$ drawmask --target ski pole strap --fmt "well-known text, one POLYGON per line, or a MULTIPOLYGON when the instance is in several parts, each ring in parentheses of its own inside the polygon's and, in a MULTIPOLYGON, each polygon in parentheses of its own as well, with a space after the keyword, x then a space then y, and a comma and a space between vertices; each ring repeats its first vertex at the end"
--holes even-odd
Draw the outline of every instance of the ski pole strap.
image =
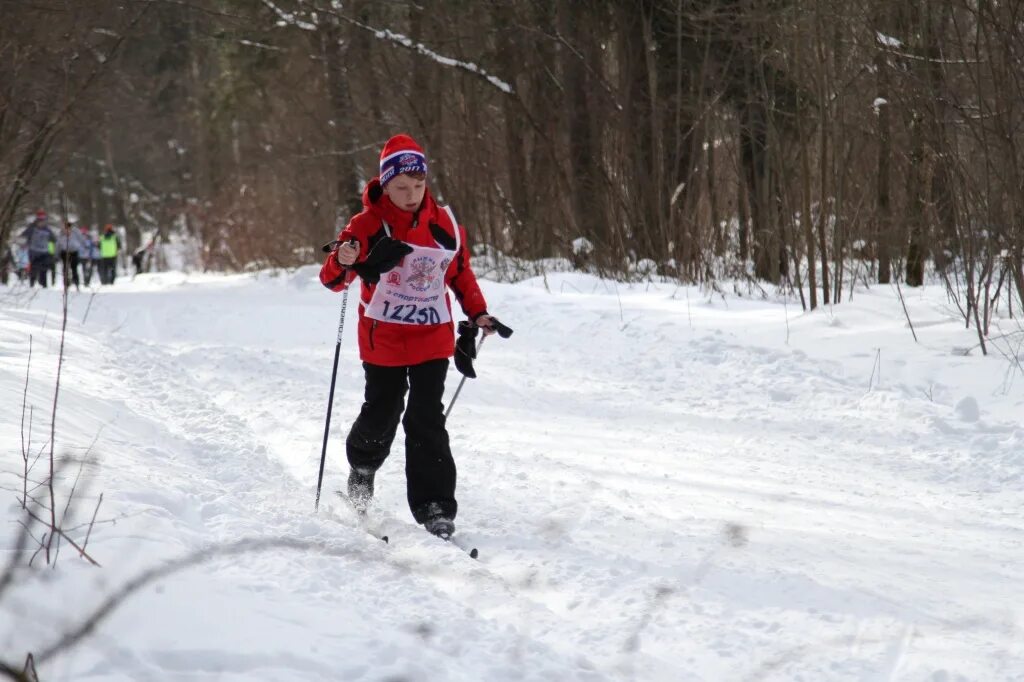
MULTIPOLYGON (((475 340, 478 335, 480 328, 468 320, 458 322, 457 332, 460 338, 465 337, 469 337, 475 340)), ((475 357, 475 354, 470 353, 470 357, 475 357)))
POLYGON ((479 328, 469 321, 461 321, 458 326, 458 338, 455 345, 454 362, 456 368, 464 377, 476 378, 473 362, 477 355, 477 349, 475 342, 479 328))

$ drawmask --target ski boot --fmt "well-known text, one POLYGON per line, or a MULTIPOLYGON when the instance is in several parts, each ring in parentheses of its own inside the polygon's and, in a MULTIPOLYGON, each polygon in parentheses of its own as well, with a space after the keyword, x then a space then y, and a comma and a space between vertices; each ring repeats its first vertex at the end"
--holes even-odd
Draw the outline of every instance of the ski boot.
POLYGON ((365 514, 368 507, 373 497, 374 487, 374 473, 362 473, 353 468, 350 472, 347 485, 348 497, 355 510, 360 514, 365 514))
POLYGON ((426 519, 423 524, 426 530, 430 533, 445 540, 449 540, 454 533, 455 527, 453 520, 445 515, 442 510, 440 505, 436 503, 430 503, 427 508, 426 515, 426 519))

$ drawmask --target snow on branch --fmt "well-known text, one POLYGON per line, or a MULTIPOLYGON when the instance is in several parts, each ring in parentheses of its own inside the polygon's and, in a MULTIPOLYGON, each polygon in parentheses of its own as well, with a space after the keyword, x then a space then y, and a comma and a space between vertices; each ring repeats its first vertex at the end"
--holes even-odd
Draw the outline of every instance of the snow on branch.
POLYGON ((902 47, 902 41, 896 38, 889 36, 878 31, 876 31, 876 40, 881 44, 887 47, 894 48, 898 48, 902 47))
POLYGON ((281 25, 291 25, 303 30, 312 31, 317 31, 318 28, 316 24, 301 20, 294 13, 283 10, 276 5, 272 0, 263 0, 264 4, 279 16, 281 25))
POLYGON ((443 65, 462 69, 482 77, 494 86, 508 94, 513 92, 511 85, 495 76, 489 74, 483 69, 473 63, 444 56, 428 48, 421 43, 415 42, 407 36, 394 32, 388 29, 379 30, 357 24, 362 27, 372 31, 377 38, 391 41, 431 59, 443 65))
POLYGON ((284 50, 279 47, 245 39, 241 39, 237 42, 245 46, 257 48, 272 51, 283 52, 284 50))
MULTIPOLYGON (((491 74, 474 63, 445 56, 402 34, 386 29, 378 29, 364 24, 340 13, 341 3, 336 0, 332 0, 330 9, 321 8, 324 13, 333 15, 340 19, 372 33, 377 39, 386 40, 416 52, 442 65, 463 70, 482 78, 495 87, 507 94, 513 93, 513 88, 509 83, 491 74)), ((317 24, 302 20, 294 13, 281 9, 271 0, 262 0, 263 4, 272 10, 279 18, 279 25, 290 25, 307 31, 318 31, 317 24)), ((316 12, 309 14, 314 23, 318 21, 316 12)))
POLYGON ((886 48, 888 52, 897 56, 908 59, 928 62, 936 64, 951 64, 962 65, 983 63, 983 60, 955 59, 936 58, 915 54, 900 50, 903 46, 903 42, 898 39, 876 31, 876 39, 878 43, 886 48))

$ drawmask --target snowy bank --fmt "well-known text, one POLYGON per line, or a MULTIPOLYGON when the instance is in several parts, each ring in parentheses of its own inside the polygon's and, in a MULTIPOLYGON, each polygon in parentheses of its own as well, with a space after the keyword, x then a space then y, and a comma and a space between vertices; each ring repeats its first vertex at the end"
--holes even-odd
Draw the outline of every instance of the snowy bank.
MULTIPOLYGON (((365 533, 333 494, 347 475, 342 439, 361 402, 362 374, 354 344, 355 304, 348 309, 321 513, 312 508, 340 298, 320 287, 313 267, 291 273, 230 276, 159 274, 72 296, 56 429, 58 455, 74 461, 90 450, 75 520, 87 522, 100 492, 105 498, 88 547, 103 567, 93 568, 64 547, 56 571, 37 567, 0 598, 0 661, 20 662, 28 651, 38 652, 138 571, 192 551, 254 537, 302 540, 309 549, 273 549, 209 561, 157 582, 125 602, 82 646, 45 664, 44 680, 794 680, 1008 680, 1024 678, 1024 503, 1024 382, 1004 356, 958 352, 977 343, 936 287, 904 293, 920 342, 915 343, 893 290, 857 291, 852 302, 804 315, 797 304, 726 298, 668 284, 622 285, 568 272, 510 284, 483 283, 492 311, 517 331, 509 341, 488 340, 448 423, 459 473, 459 536, 482 551, 479 562, 421 532, 406 510, 401 433, 379 478, 374 524, 392 539, 387 546, 365 533)), ((60 334, 58 293, 0 292, 0 465, 6 514, 5 559, 12 554, 21 463, 21 410, 30 335, 33 356, 28 393, 35 450, 47 439, 60 334)), ((446 401, 460 376, 451 370, 446 401)))

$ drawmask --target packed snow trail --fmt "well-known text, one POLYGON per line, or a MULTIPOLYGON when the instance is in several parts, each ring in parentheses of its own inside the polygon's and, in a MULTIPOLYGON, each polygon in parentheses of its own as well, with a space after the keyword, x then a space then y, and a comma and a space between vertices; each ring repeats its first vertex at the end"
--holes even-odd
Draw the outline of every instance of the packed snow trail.
MULTIPOLYGON (((312 508, 340 298, 323 290, 310 267, 285 276, 147 276, 98 293, 82 326, 88 295, 73 297, 58 440, 67 448, 87 446, 99 431, 92 485, 122 520, 96 530, 91 545, 107 562, 102 577, 107 588, 144 566, 197 547, 249 536, 303 538, 328 544, 331 555, 274 551, 210 564, 176 576, 129 602, 87 647, 59 662, 66 679, 311 679, 862 680, 1024 680, 1024 611, 1019 604, 1024 554, 1024 386, 998 357, 955 356, 950 349, 972 343, 938 290, 926 290, 907 301, 923 344, 914 345, 897 300, 884 291, 858 292, 853 303, 802 316, 794 305, 714 297, 664 284, 627 287, 579 275, 555 275, 515 285, 483 283, 491 310, 518 333, 486 343, 448 424, 459 473, 458 538, 481 551, 479 562, 427 535, 413 523, 405 505, 402 432, 378 478, 375 509, 389 546, 363 533, 351 511, 330 492, 345 485, 344 435, 361 402, 362 374, 355 345, 355 307, 349 305, 320 516, 312 508)), ((0 311, 0 378, 3 442, 17 443, 28 336, 35 335, 31 397, 40 408, 52 394, 57 295, 15 298, 0 311)), ((27 586, 15 595, 23 610, 41 600, 54 614, 69 595, 92 594, 97 573, 66 559, 44 598, 27 586)), ((3 652, 28 650, 51 626, 43 619, 29 628, 2 629, 3 652)), ((21 468, 16 448, 6 449, 3 471, 21 468)), ((460 378, 451 370, 446 403, 460 378)))

